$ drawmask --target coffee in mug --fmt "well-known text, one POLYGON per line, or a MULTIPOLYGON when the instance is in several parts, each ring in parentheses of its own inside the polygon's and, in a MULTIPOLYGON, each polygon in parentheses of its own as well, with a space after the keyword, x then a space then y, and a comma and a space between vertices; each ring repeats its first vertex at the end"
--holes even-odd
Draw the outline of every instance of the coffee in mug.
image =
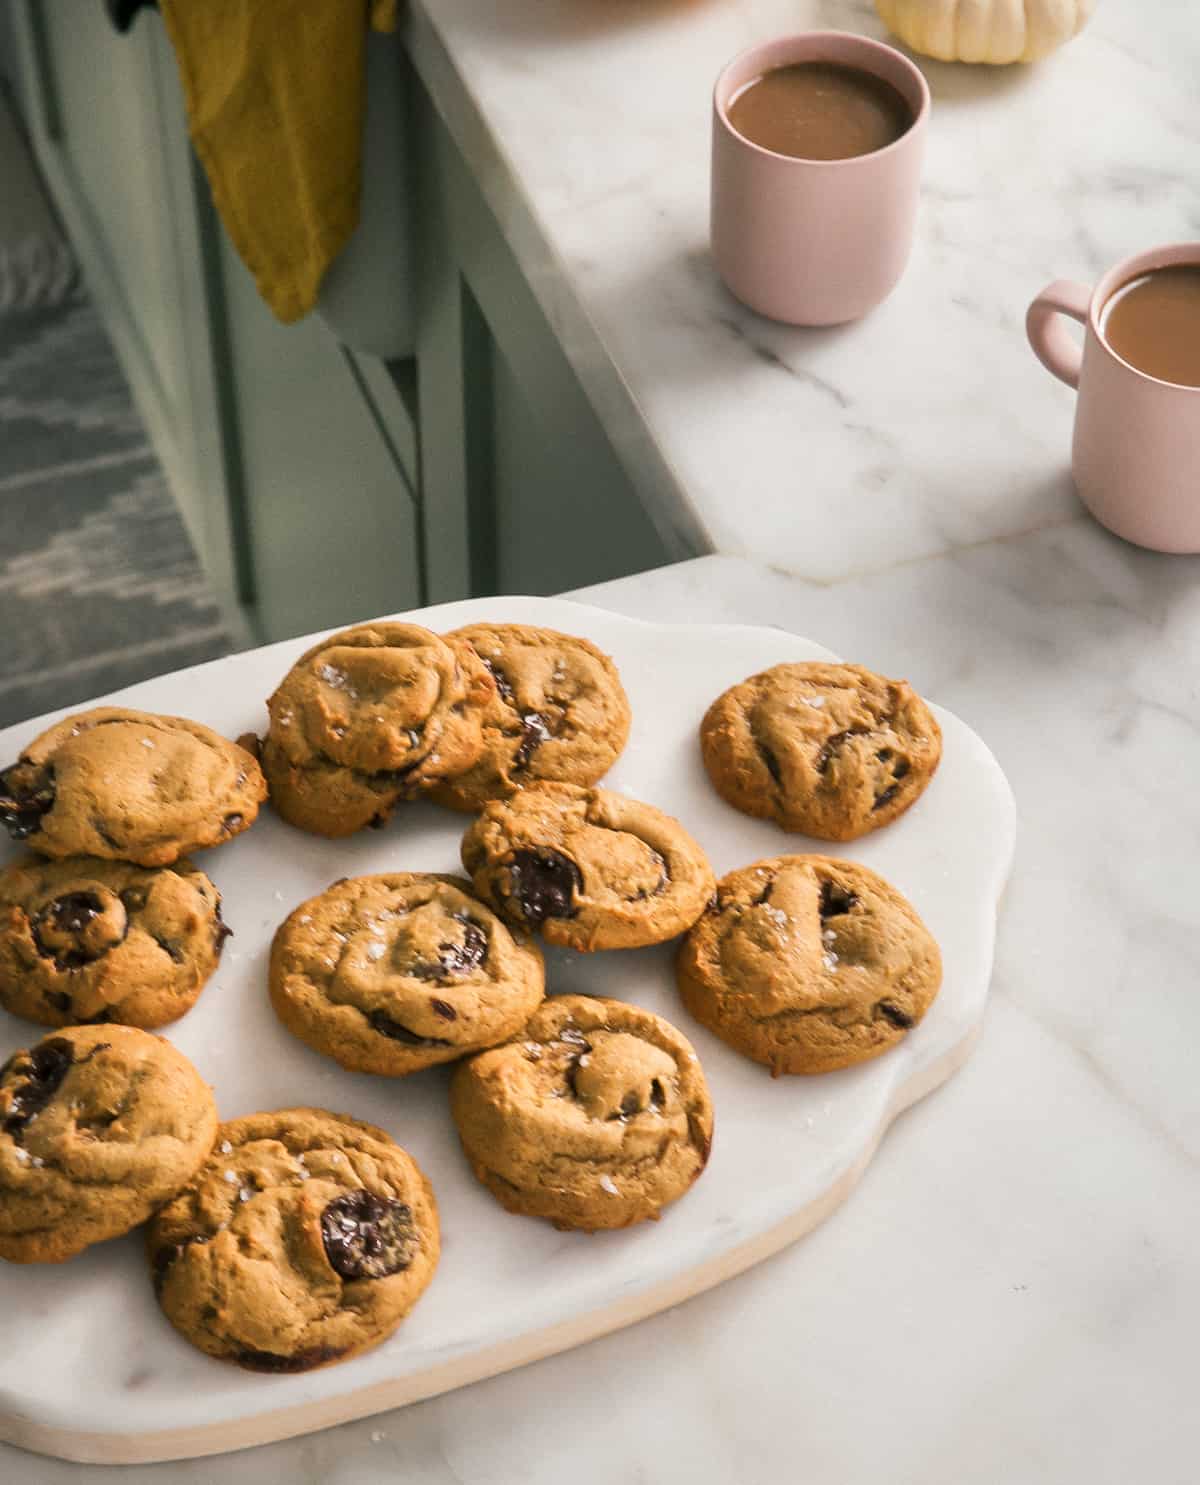
POLYGON ((1155 248, 1117 265, 1092 289, 1065 280, 1050 285, 1030 305, 1026 324, 1031 345, 1048 370, 1078 391, 1072 458, 1074 480, 1082 500, 1103 524, 1130 541, 1164 552, 1200 552, 1200 241, 1155 248), (1082 349, 1067 330, 1064 316, 1086 326, 1082 349))
POLYGON ((1162 381, 1190 387, 1200 387, 1200 262, 1160 268, 1140 275, 1120 286, 1105 303, 1100 320, 1101 335, 1118 356, 1141 372, 1162 381))
POLYGON ((832 325, 855 319, 877 306, 900 280, 912 243, 931 94, 916 64, 894 48, 870 38, 842 32, 813 32, 778 38, 750 48, 721 71, 714 90, 711 219, 712 254, 721 277, 738 300, 760 313, 794 325, 832 325))
POLYGON ((826 61, 802 61, 769 69, 743 86, 727 106, 729 121, 736 131, 751 142, 776 153, 800 159, 827 161, 855 158, 888 147, 910 129, 915 116, 906 98, 883 77, 852 66, 826 61))

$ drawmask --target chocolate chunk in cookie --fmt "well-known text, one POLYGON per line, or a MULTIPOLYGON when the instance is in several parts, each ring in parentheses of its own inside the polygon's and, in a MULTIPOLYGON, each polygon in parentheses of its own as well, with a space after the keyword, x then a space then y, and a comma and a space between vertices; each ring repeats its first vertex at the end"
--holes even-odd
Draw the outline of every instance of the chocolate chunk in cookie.
POLYGON ((540 950, 522 936, 516 936, 462 879, 439 875, 397 873, 342 880, 293 911, 274 936, 269 975, 272 1004, 283 1023, 306 1043, 351 1070, 398 1076, 453 1059, 508 1039, 543 999, 544 973, 540 950))
POLYGON ((633 947, 670 939, 695 921, 712 891, 713 876, 703 851, 678 822, 653 807, 607 791, 564 784, 540 784, 488 805, 463 837, 462 858, 479 894, 512 924, 539 929, 546 941, 582 950, 633 947))
POLYGON ((495 692, 495 683, 474 651, 464 643, 449 642, 416 625, 381 621, 337 633, 304 653, 269 700, 270 726, 261 753, 275 808, 288 822, 318 834, 335 837, 385 822, 399 801, 414 798, 435 783, 469 768, 482 753, 481 715, 495 692))
POLYGON ((369 1350, 388 1336, 417 1302, 435 1272, 440 1250, 437 1208, 429 1184, 414 1160, 379 1128, 318 1109, 294 1108, 237 1119, 220 1127, 211 1157, 186 1188, 154 1217, 147 1230, 147 1256, 160 1307, 183 1336, 205 1353, 255 1371, 294 1374, 369 1350))
POLYGON ((454 1075, 450 1103, 463 1147, 477 1177, 509 1211, 548 1219, 560 1227, 587 1230, 622 1227, 650 1218, 687 1191, 705 1168, 712 1141, 713 1113, 704 1076, 692 1048, 678 1030, 650 1012, 621 1002, 564 994, 546 1001, 514 1040, 463 1063, 454 1075))
POLYGON ((719 882, 716 898, 682 943, 677 960, 678 983, 685 1005, 700 1022, 735 1049, 781 1073, 819 1073, 849 1066, 887 1052, 921 1021, 940 988, 942 969, 938 945, 908 901, 877 874, 858 864, 819 856, 780 856, 730 873, 719 882))
POLYGON ((729 689, 711 705, 701 724, 700 738, 705 767, 722 798, 748 814, 777 821, 788 830, 828 840, 851 840, 892 822, 917 800, 934 774, 941 756, 941 731, 931 711, 906 682, 889 680, 858 666, 811 662, 778 665, 729 689))
POLYGON ((185 860, 156 870, 90 857, 70 857, 52 861, 31 856, 0 870, 0 1006, 31 1021, 53 1026, 110 1021, 152 1029, 176 1019, 190 1009, 217 965, 228 930, 221 918, 220 896, 209 878, 185 860))
POLYGON ((495 692, 482 713, 483 747, 476 764, 429 791, 436 801, 464 811, 476 812, 490 799, 505 798, 540 779, 587 786, 600 780, 625 747, 630 727, 630 707, 614 663, 586 639, 532 626, 504 624, 474 624, 452 632, 446 639, 466 643, 480 658, 495 682, 495 692))
POLYGON ((208 1155, 217 1124, 212 1094, 188 1060, 168 1043, 137 1028, 105 1026, 68 1028, 9 1058, 0 1071, 0 1258, 20 1262, 63 1262, 91 1244, 128 1232, 183 1187, 208 1155))
POLYGON ((85 855, 148 866, 169 865, 192 850, 221 844, 252 824, 267 788, 257 762, 241 748, 202 725, 185 719, 114 707, 103 707, 69 716, 39 736, 0 777, 0 821, 14 837, 50 858, 85 855))

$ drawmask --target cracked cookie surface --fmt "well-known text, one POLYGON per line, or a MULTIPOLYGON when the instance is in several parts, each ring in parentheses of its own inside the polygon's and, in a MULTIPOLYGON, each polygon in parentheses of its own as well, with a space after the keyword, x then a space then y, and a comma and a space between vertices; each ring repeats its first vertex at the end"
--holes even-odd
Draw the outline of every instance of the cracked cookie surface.
POLYGON ((927 706, 905 681, 890 680, 859 666, 818 662, 780 664, 730 688, 712 703, 699 727, 704 764, 716 790, 730 805, 756 817, 775 820, 787 830, 835 841, 856 839, 895 820, 919 798, 940 763, 941 729, 927 706))
POLYGON ((495 683, 473 650, 410 623, 384 622, 358 626, 327 638, 301 656, 267 702, 271 721, 261 752, 274 806, 289 823, 318 834, 336 838, 385 821, 400 801, 416 797, 432 784, 467 769, 479 758, 483 744, 480 715, 495 692, 495 683))
POLYGON ((0 1070, 0 1258, 21 1262, 59 1262, 100 1241, 129 1232, 191 1180, 211 1150, 218 1119, 212 1094, 190 1062, 169 1043, 140 1029, 121 1026, 68 1027, 11 1056, 0 1070))
POLYGON ((627 742, 632 715, 614 662, 588 640, 531 625, 475 624, 454 631, 445 637, 469 644, 495 681, 495 691, 482 716, 483 750, 473 767, 429 791, 435 801, 463 811, 476 812, 490 799, 503 798, 540 779, 586 786, 596 783, 611 767, 627 742))
POLYGON ((715 898, 680 946, 677 962, 678 983, 685 1006, 704 1026, 741 1053, 770 1067, 773 1073, 820 1073, 852 1065, 879 1055, 899 1043, 924 1016, 940 988, 942 969, 939 947, 912 906, 895 888, 865 866, 825 856, 772 857, 726 875, 718 884, 715 898))
POLYGON ((521 791, 506 801, 491 801, 464 834, 461 857, 478 893, 511 923, 540 932, 545 941, 583 951, 636 947, 661 942, 685 930, 699 916, 713 889, 713 874, 703 850, 676 820, 650 805, 601 789, 546 782, 521 791))
POLYGON ((297 1373, 344 1359, 384 1341, 416 1303, 434 1275, 440 1251, 438 1216, 432 1189, 416 1162, 382 1130, 346 1116, 310 1108, 293 1108, 236 1119, 220 1126, 210 1158, 184 1191, 159 1212, 147 1229, 147 1255, 161 1309, 185 1338, 207 1354, 259 1372, 297 1373))
POLYGON ((276 932, 270 959, 270 994, 277 1015, 296 1036, 350 1070, 396 1076, 452 1060, 505 1040, 522 1026, 544 996, 544 967, 539 947, 512 932, 460 877, 397 873, 342 880, 294 910, 276 932))
POLYGON ((39 736, 0 777, 0 820, 12 837, 44 855, 55 857, 86 855, 150 866, 168 865, 192 851, 226 842, 253 823, 267 788, 258 763, 245 749, 188 719, 107 706, 69 716, 39 736))
POLYGON ((71 857, 54 860, 31 857, 0 870, 0 1006, 18 1016, 51 1027, 104 1021, 152 1029, 179 1018, 193 1005, 217 964, 229 929, 222 923, 219 893, 208 877, 185 859, 163 868, 147 868, 89 857, 71 857))
POLYGON ((476 1176, 510 1212, 549 1219, 558 1227, 589 1231, 628 1226, 651 1217, 687 1191, 706 1167, 713 1133, 713 1109, 701 1066, 688 1041, 675 1027, 647 1011, 621 1001, 562 994, 546 1000, 516 1039, 459 1065, 451 1085, 451 1109, 465 1153, 476 1176))

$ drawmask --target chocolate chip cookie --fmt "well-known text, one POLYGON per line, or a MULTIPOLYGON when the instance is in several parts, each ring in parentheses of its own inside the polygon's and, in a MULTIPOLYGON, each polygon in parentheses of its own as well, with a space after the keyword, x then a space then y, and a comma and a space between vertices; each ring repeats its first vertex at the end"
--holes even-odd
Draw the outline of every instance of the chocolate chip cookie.
POLYGON ((461 856, 479 894, 512 924, 540 931, 545 941, 583 951, 633 947, 662 942, 685 930, 699 916, 713 889, 713 874, 702 849, 677 821, 651 806, 602 789, 547 782, 518 792, 508 800, 490 802, 465 833, 461 856))
POLYGON ((703 760, 714 787, 727 802, 749 815, 775 820, 787 830, 835 841, 855 839, 895 820, 919 798, 940 763, 941 730, 927 706, 905 681, 892 681, 856 665, 807 662, 777 665, 729 689, 710 706, 699 729, 703 760))
POLYGON ((432 784, 470 768, 482 754, 482 712, 495 693, 495 684, 475 652, 467 644, 447 642, 417 625, 382 621, 346 630, 320 642, 301 657, 269 700, 270 725, 261 752, 274 806, 286 820, 306 830, 329 837, 346 836, 370 824, 383 824, 400 801, 415 797, 432 784))
POLYGON ((151 1030, 178 1018, 192 1006, 217 964, 228 929, 222 921, 220 894, 207 876, 185 860, 155 870, 91 857, 69 857, 54 861, 31 857, 0 870, 0 1007, 49 1027, 109 1021, 151 1030))
POLYGON ((681 1032, 648 1011, 617 1001, 564 994, 545 1001, 516 1039, 459 1065, 451 1084, 451 1108, 464 1150, 475 1174, 509 1212, 550 1219, 559 1228, 593 1230, 625 1227, 652 1217, 687 1191, 706 1167, 712 1139, 713 1111, 701 1065, 681 1032))
POLYGON ((412 1308, 433 1277, 440 1251, 437 1208, 430 1185, 414 1160, 381 1129, 347 1117, 308 1107, 242 1117, 220 1126, 212 1155, 188 1187, 156 1215, 147 1232, 147 1253, 160 1305, 169 1320, 188 1341, 209 1355, 258 1372, 298 1373, 348 1358, 385 1340, 412 1308))
POLYGON ((770 1067, 772 1074, 827 1072, 873 1058, 895 1046, 921 1021, 940 988, 942 969, 939 947, 911 905, 897 890, 863 865, 819 856, 780 856, 734 871, 720 880, 716 897, 681 945, 677 962, 678 983, 685 1005, 702 1024, 741 1053, 770 1067))
POLYGON ((267 789, 258 763, 242 748, 192 720, 115 707, 102 707, 69 716, 39 736, 0 777, 0 823, 17 840, 50 857, 86 855, 150 866, 169 865, 193 850, 220 844, 245 830, 254 820, 267 789))
POLYGON ((477 623, 452 632, 446 639, 469 644, 496 682, 494 694, 483 713, 483 752, 472 768, 430 789, 433 800, 459 810, 476 812, 490 799, 508 797, 518 789, 543 779, 585 786, 596 783, 615 762, 628 738, 632 714, 614 662, 586 639, 531 626, 477 623))
POLYGON ((469 882, 449 876, 399 873, 342 880, 296 909, 275 933, 270 962, 270 995, 278 1016, 296 1036, 350 1070, 396 1076, 452 1060, 507 1039, 522 1026, 544 996, 544 968, 538 946, 515 936, 471 891, 469 882))
POLYGON ((0 1258, 20 1263, 65 1261, 90 1245, 130 1231, 186 1185, 209 1155, 218 1123, 212 1093, 189 1061, 169 1043, 140 1029, 120 1026, 66 1028, 11 1056, 0 1069, 0 1258))

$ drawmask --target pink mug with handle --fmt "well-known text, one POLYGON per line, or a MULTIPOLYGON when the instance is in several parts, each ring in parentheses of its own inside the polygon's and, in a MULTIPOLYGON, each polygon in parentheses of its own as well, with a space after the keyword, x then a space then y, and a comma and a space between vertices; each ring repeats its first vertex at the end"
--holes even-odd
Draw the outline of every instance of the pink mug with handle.
POLYGON ((1117 535, 1144 547, 1165 552, 1200 552, 1200 388, 1158 380, 1124 361, 1105 341, 1102 325, 1105 307, 1119 288, 1156 269, 1183 265, 1200 267, 1200 241, 1159 247, 1125 260, 1105 274, 1093 290, 1066 280, 1049 285, 1030 305, 1026 321, 1029 341, 1043 365, 1078 392, 1071 466, 1078 494, 1094 516, 1117 535), (1086 327, 1082 349, 1068 332, 1060 316, 1077 320, 1086 327))

